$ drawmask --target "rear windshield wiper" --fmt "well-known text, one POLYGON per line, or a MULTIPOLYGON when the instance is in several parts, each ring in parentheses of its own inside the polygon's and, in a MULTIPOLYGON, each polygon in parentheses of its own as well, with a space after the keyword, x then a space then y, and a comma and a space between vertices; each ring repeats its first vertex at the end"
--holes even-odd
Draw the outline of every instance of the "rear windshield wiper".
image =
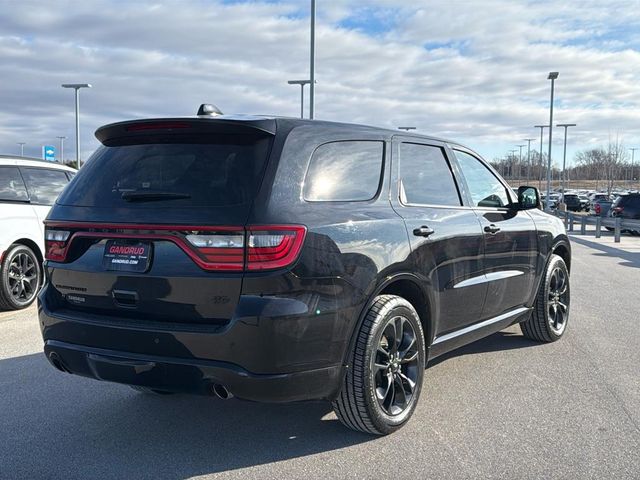
POLYGON ((183 199, 191 198, 191 195, 186 193, 155 191, 126 191, 121 194, 121 198, 126 201, 133 202, 156 201, 164 200, 183 199))

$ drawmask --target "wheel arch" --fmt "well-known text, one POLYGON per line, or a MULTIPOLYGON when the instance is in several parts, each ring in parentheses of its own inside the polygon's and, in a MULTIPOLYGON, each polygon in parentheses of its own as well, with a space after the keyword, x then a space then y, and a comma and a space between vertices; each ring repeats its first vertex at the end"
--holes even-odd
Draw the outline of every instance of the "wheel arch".
POLYGON ((352 350, 360 328, 368 310, 374 302, 375 298, 382 294, 387 294, 396 295, 405 299, 414 307, 419 316, 423 329, 425 346, 427 353, 432 342, 432 338, 434 330, 433 302, 428 293, 421 285, 421 281, 416 275, 409 273, 401 273, 386 277, 376 287, 367 299, 351 332, 350 338, 343 359, 343 365, 349 365, 349 355, 352 350))
POLYGON ((41 252, 40 248, 37 243, 32 240, 28 238, 22 238, 13 242, 12 245, 21 245, 25 246, 29 248, 34 252, 37 257, 42 271, 42 265, 44 261, 43 253, 41 252))

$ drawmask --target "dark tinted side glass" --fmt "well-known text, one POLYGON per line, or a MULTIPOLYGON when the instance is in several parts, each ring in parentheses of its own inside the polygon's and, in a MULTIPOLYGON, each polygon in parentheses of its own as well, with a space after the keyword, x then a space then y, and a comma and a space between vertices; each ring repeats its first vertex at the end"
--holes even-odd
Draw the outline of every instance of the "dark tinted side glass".
POLYGON ((496 177, 479 159, 465 152, 455 150, 455 154, 467 184, 470 194, 472 198, 473 206, 482 207, 505 207, 511 202, 505 186, 496 177))
POLYGON ((181 137, 177 135, 164 137, 166 143, 144 143, 144 139, 138 139, 140 144, 104 147, 100 147, 79 172, 70 187, 57 202, 63 205, 104 207, 125 206, 130 208, 161 207, 224 207, 250 205, 261 179, 271 143, 271 137, 244 135, 224 135, 212 134, 202 138, 193 136, 181 137))
POLYGON ((381 179, 384 151, 384 143, 379 141, 342 141, 323 144, 316 149, 311 159, 304 183, 303 194, 305 201, 364 201, 373 199, 378 191, 381 179))
POLYGON ((53 205, 61 192, 69 182, 68 178, 64 171, 40 168, 22 167, 21 170, 28 189, 30 198, 32 203, 47 205, 53 205))
POLYGON ((0 201, 28 201, 28 196, 27 191, 23 180, 17 167, 7 166, 2 166, 0 169, 0 201))
POLYGON ((401 143, 400 147, 399 156, 400 175, 404 192, 402 202, 410 204, 460 206, 461 202, 454 178, 442 148, 438 147, 411 143, 401 143))

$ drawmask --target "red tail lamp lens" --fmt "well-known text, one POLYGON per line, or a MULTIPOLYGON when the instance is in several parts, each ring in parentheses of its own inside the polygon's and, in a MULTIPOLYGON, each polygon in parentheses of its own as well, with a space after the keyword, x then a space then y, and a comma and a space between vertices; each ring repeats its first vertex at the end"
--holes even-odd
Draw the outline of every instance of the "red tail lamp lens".
POLYGON ((248 228, 247 265, 247 270, 265 270, 282 268, 291 265, 298 257, 301 250, 306 232, 306 228, 302 226, 268 226, 264 227, 256 226, 248 228))

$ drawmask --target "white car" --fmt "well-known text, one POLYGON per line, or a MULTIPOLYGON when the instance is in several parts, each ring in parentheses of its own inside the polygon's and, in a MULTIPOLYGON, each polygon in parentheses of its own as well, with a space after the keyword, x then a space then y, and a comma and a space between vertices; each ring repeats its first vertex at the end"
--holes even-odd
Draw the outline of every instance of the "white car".
POLYGON ((25 308, 33 302, 42 283, 44 250, 44 229, 43 222, 56 198, 74 176, 76 170, 63 165, 36 159, 0 155, 0 310, 11 310, 25 308))

